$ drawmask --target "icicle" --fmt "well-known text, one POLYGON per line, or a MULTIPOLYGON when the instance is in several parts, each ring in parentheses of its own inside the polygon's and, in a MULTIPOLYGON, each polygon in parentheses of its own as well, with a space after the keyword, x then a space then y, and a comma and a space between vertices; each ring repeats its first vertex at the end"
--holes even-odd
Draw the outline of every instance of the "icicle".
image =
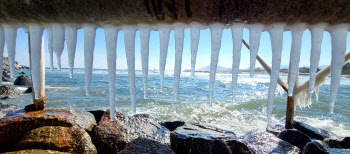
POLYGON ((2 80, 3 70, 3 66, 2 68, 3 64, 3 55, 4 51, 5 39, 5 35, 3 27, 0 25, 0 67, 1 65, 0 70, 0 80, 1 78, 0 83, 0 87, 2 84, 2 80))
POLYGON ((159 67, 161 83, 161 92, 163 92, 164 75, 166 63, 168 48, 170 33, 171 29, 172 31, 172 26, 168 24, 158 24, 160 44, 160 54, 159 67))
POLYGON ((17 29, 17 25, 12 23, 5 23, 7 24, 3 24, 4 31, 5 35, 5 40, 7 48, 8 53, 8 57, 10 66, 11 78, 14 78, 15 76, 15 66, 14 68, 15 63, 16 47, 17 29))
POLYGON ((31 72, 33 84, 33 87, 35 95, 35 99, 39 99, 40 85, 40 81, 41 81, 40 77, 40 73, 41 67, 40 66, 42 55, 41 57, 42 51, 41 53, 42 47, 42 41, 43 31, 44 27, 39 24, 31 23, 33 24, 29 24, 30 37, 31 55, 31 72))
POLYGON ((73 76, 74 61, 76 49, 77 37, 77 29, 75 25, 73 24, 65 24, 65 31, 67 48, 68 56, 68 60, 70 72, 70 78, 73 78, 74 74, 73 76))
POLYGON ((175 58, 174 77, 174 97, 176 101, 178 98, 179 86, 181 71, 182 60, 183 50, 184 38, 184 34, 185 24, 181 23, 175 23, 174 25, 173 23, 175 42, 175 58))
POLYGON ((291 31, 292 35, 292 44, 290 56, 290 68, 288 78, 288 96, 293 96, 293 92, 297 74, 299 71, 300 54, 301 46, 302 39, 303 33, 306 27, 306 24, 302 23, 299 23, 292 25, 291 31))
POLYGON ((270 81, 268 93, 268 99, 267 112, 268 124, 267 129, 271 128, 271 118, 273 107, 275 93, 277 85, 277 82, 279 75, 281 60, 282 47, 283 43, 283 38, 284 24, 280 23, 278 24, 273 24, 268 27, 268 31, 270 35, 272 50, 272 65, 270 81))
POLYGON ((64 47, 65 36, 65 32, 64 25, 59 23, 54 23, 52 24, 53 40, 53 51, 55 52, 57 63, 57 70, 61 70, 61 55, 63 51, 64 47))
POLYGON ((212 98, 215 80, 216 71, 218 62, 220 47, 221 49, 221 42, 223 29, 225 28, 225 25, 220 23, 214 23, 210 25, 209 26, 211 33, 211 55, 210 72, 209 91, 210 106, 212 106, 212 98))
POLYGON ((149 45, 150 33, 152 29, 152 26, 148 24, 138 24, 138 26, 140 33, 140 43, 141 53, 142 71, 143 85, 144 95, 145 100, 147 97, 147 86, 148 74, 149 56, 149 45))
POLYGON ((111 121, 114 121, 115 119, 115 90, 116 70, 116 48, 119 28, 113 25, 106 25, 105 24, 104 29, 106 44, 107 56, 108 70, 109 90, 109 95, 110 111, 110 115, 111 121))
POLYGON ((197 22, 193 22, 190 24, 191 32, 191 74, 192 78, 194 78, 194 74, 196 62, 196 58, 197 54, 199 41, 200 37, 200 31, 202 27, 203 26, 199 23, 197 22))
POLYGON ((323 37, 323 33, 326 26, 326 24, 322 23, 319 24, 311 25, 309 29, 311 33, 311 44, 310 63, 310 68, 309 73, 310 71, 309 89, 309 93, 313 93, 314 91, 316 76, 317 69, 319 64, 321 48, 322 41, 323 37))
POLYGON ((349 24, 338 24, 333 26, 329 27, 329 31, 331 36, 332 51, 331 66, 331 81, 329 99, 329 112, 333 114, 333 110, 338 90, 340 82, 342 68, 344 64, 345 56, 346 44, 346 40, 349 26, 347 25, 349 24))
POLYGON ((235 102, 236 94, 236 90, 238 77, 239 69, 241 54, 242 39, 243 35, 244 24, 240 23, 235 23, 231 25, 232 34, 233 44, 233 55, 232 74, 232 102, 235 102))
POLYGON ((85 76, 85 87, 86 95, 88 96, 90 91, 90 87, 92 74, 93 64, 93 55, 95 43, 96 29, 96 25, 92 24, 85 24, 83 25, 84 37, 84 58, 85 76))
POLYGON ((249 38, 250 48, 250 77, 254 77, 255 67, 256 62, 256 58, 259 48, 260 44, 261 32, 263 31, 264 25, 262 24, 256 23, 258 24, 252 24, 248 26, 249 30, 249 34, 250 34, 249 38))
POLYGON ((51 24, 46 24, 45 26, 47 33, 48 49, 50 61, 50 68, 53 72, 54 68, 53 59, 53 32, 51 24))
POLYGON ((137 28, 137 26, 128 25, 123 27, 124 37, 125 50, 126 54, 128 71, 129 81, 130 90, 131 102, 134 115, 136 112, 136 94, 135 75, 135 35, 137 28))

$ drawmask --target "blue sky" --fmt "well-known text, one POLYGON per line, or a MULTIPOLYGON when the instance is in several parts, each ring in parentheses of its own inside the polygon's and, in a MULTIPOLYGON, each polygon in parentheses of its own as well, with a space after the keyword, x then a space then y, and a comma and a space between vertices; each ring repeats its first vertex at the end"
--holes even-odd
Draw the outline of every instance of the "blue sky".
MULTIPOLYGON (((196 69, 210 65, 210 53, 211 45, 210 30, 206 29, 201 31, 197 59, 196 69)), ((94 55, 94 68, 107 68, 105 42, 104 33, 103 29, 99 28, 96 31, 96 39, 94 55)), ((224 67, 231 68, 232 64, 232 34, 230 29, 224 29, 219 60, 219 65, 224 67)), ((29 65, 28 44, 28 38, 26 33, 24 33, 23 29, 18 29, 16 51, 16 61, 28 66, 29 65)), ((158 31, 152 31, 150 41, 150 52, 149 69, 158 69, 159 65, 159 35, 158 31)), ((267 32, 263 32, 261 36, 260 50, 258 54, 271 66, 271 48, 270 37, 267 32)), ((307 29, 303 36, 301 54, 300 66, 309 66, 311 38, 310 33, 307 29)), ((331 56, 331 42, 329 32, 324 32, 323 37, 320 65, 326 65, 330 64, 331 56)), ((124 47, 124 42, 123 31, 119 31, 117 46, 117 69, 127 69, 124 47)), ((78 29, 78 36, 75 61, 75 68, 84 68, 83 29, 78 29)), ((185 29, 185 35, 184 48, 182 64, 182 70, 186 69, 190 69, 191 65, 190 58, 190 29, 185 29)), ((282 65, 289 65, 289 56, 291 45, 291 32, 284 32, 284 35, 282 57, 282 65)), ((174 31, 172 31, 170 35, 170 40, 168 50, 168 54, 166 68, 168 70, 173 70, 175 61, 174 55, 175 55, 174 31)), ((135 42, 136 69, 141 71, 140 42, 139 33, 137 30, 135 42)), ((240 68, 243 69, 249 67, 249 50, 242 44, 242 54, 240 68)), ((68 68, 68 60, 66 46, 62 54, 62 68, 68 68)), ((44 31, 45 45, 46 67, 49 67, 49 61, 46 36, 46 31, 44 31)), ((249 44, 249 31, 244 28, 243 37, 249 44)), ((347 42, 347 53, 350 49, 350 33, 348 33, 347 42)), ((7 56, 7 50, 5 45, 4 56, 7 56)), ((54 55, 54 63, 56 68, 56 59, 54 55)), ((256 67, 261 67, 258 61, 256 67)))

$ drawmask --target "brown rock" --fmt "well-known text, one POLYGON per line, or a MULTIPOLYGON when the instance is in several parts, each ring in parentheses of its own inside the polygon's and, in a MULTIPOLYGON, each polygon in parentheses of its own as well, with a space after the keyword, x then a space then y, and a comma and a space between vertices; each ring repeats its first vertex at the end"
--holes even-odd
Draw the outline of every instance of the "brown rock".
POLYGON ((25 136, 21 141, 16 144, 19 149, 26 149, 30 148, 41 149, 48 149, 60 151, 64 152, 77 153, 83 153, 96 154, 97 152, 96 148, 92 143, 91 139, 89 135, 86 131, 81 128, 77 127, 71 127, 49 126, 37 128, 28 132, 25 136))
POLYGON ((125 149, 117 153, 120 154, 142 154, 146 153, 151 154, 175 154, 175 152, 168 147, 168 146, 161 143, 160 142, 145 138, 140 137, 126 144, 125 149))
POLYGON ((10 152, 2 153, 5 154, 68 154, 70 153, 64 152, 62 152, 50 150, 34 149, 25 149, 27 150, 23 150, 10 152))

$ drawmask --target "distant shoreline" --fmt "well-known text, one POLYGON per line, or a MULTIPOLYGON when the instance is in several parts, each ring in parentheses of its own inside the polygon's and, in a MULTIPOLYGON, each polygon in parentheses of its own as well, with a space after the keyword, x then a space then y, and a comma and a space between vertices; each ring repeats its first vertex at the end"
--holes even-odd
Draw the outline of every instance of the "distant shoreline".
MULTIPOLYGON (((255 74, 260 75, 268 75, 268 73, 266 72, 255 72, 255 74)), ((226 72, 227 71, 223 72, 217 72, 217 74, 231 74, 231 72, 226 72)), ((309 76, 309 73, 299 73, 300 76, 309 76)), ((282 76, 288 76, 288 73, 286 73, 280 72, 279 75, 282 76)), ((197 73, 210 73, 207 71, 194 71, 197 73)), ((344 74, 342 74, 341 77, 343 77, 350 78, 350 75, 344 74)), ((238 74, 247 74, 248 76, 249 72, 241 72, 238 74)), ((331 75, 327 76, 330 77, 330 76, 331 75)))

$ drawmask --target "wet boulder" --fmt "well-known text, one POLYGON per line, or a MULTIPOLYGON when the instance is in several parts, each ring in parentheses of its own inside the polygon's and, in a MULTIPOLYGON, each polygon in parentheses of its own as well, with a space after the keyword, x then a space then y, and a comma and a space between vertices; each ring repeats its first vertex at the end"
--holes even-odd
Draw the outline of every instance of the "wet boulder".
POLYGON ((0 96, 1 98, 5 97, 10 98, 12 96, 20 95, 21 93, 21 92, 18 88, 11 85, 4 85, 0 86, 0 96))
POLYGON ((330 139, 330 138, 323 140, 323 145, 324 143, 325 148, 333 148, 346 149, 350 149, 350 137, 346 137, 344 138, 343 139, 343 140, 330 139))
POLYGON ((166 145, 154 140, 149 139, 140 137, 126 144, 124 150, 123 150, 117 153, 120 154, 146 154, 144 153, 153 154, 175 154, 175 152, 166 145))
POLYGON ((321 144, 315 141, 314 141, 307 143, 304 148, 302 154, 328 154, 327 150, 325 149, 324 148, 321 144))
POLYGON ((12 112, 16 111, 20 109, 18 106, 11 104, 4 104, 0 103, 0 118, 2 118, 6 116, 8 114, 12 112))
POLYGON ((28 132, 21 141, 17 143, 16 147, 20 149, 46 149, 55 150, 63 152, 76 153, 84 153, 97 154, 97 151, 95 147, 92 143, 91 139, 88 133, 84 129, 77 127, 71 127, 49 126, 37 128, 28 132))
POLYGON ((293 127, 303 133, 307 135, 311 138, 313 139, 322 140, 326 138, 330 138, 330 135, 328 131, 326 130, 313 127, 305 123, 297 121, 293 121, 293 127))
POLYGON ((6 152, 2 154, 68 154, 70 153, 57 151, 51 150, 35 149, 27 149, 25 150, 16 151, 10 152, 6 152))
POLYGON ((240 137, 239 136, 239 140, 247 145, 253 152, 257 154, 274 153, 296 154, 298 154, 302 151, 299 148, 289 143, 278 138, 274 135, 270 133, 266 132, 250 132, 246 134, 240 137))
POLYGON ((169 143, 168 135, 169 137, 169 131, 162 126, 153 118, 148 115, 143 114, 139 115, 130 116, 126 116, 121 113, 117 112, 115 114, 115 121, 111 121, 109 109, 102 115, 101 120, 98 124, 94 129, 92 135, 93 141, 97 148, 99 152, 104 153, 115 153, 123 150, 126 143, 130 142, 136 138, 143 137, 155 140, 165 144, 169 143))
POLYGON ((21 75, 22 76, 20 76, 14 81, 14 85, 30 86, 32 85, 31 78, 30 77, 21 75))
POLYGON ((173 131, 178 127, 182 126, 186 123, 182 121, 170 121, 168 122, 164 122, 160 123, 160 124, 171 131, 173 131))
POLYGON ((24 92, 27 93, 32 93, 32 87, 28 87, 26 91, 24 92))
POLYGON ((279 133, 278 138, 279 138, 292 144, 293 145, 297 146, 298 148, 303 149, 304 146, 309 142, 311 142, 310 138, 308 136, 301 132, 295 129, 288 129, 290 130, 281 131, 283 132, 279 133))

